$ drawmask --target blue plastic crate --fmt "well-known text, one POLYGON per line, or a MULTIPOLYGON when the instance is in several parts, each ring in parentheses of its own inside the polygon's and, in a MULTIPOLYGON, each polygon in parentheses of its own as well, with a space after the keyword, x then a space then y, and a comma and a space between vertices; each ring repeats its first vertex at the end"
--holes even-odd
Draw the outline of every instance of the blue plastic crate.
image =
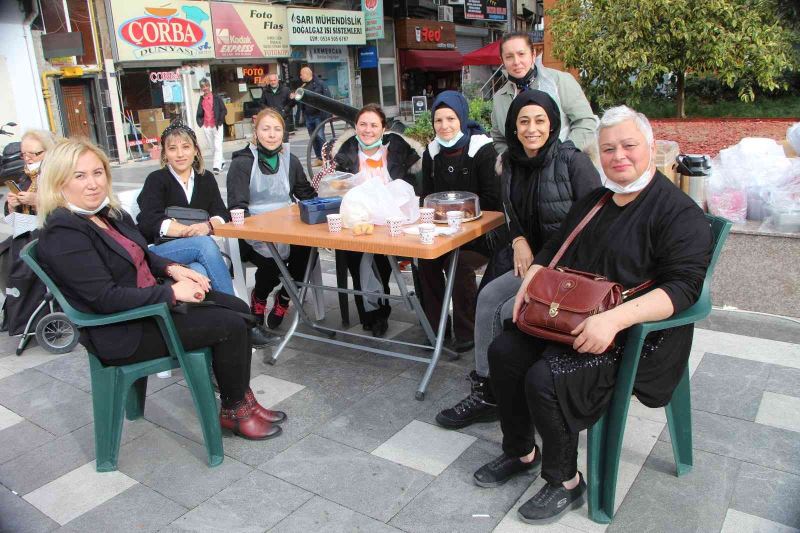
POLYGON ((327 223, 327 214, 338 214, 340 209, 342 197, 330 197, 328 198, 317 198, 309 200, 304 200, 299 202, 301 219, 304 223, 311 224, 327 223))

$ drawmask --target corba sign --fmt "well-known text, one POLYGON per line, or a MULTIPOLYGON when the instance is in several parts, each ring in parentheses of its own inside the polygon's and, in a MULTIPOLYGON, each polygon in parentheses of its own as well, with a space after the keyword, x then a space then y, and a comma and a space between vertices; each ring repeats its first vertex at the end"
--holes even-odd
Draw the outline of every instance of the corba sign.
POLYGON ((209 39, 211 32, 211 21, 208 3, 182 0, 160 3, 156 6, 147 6, 128 0, 111 0, 111 9, 116 31, 117 59, 121 61, 173 59, 197 59, 214 57, 214 49, 209 39))

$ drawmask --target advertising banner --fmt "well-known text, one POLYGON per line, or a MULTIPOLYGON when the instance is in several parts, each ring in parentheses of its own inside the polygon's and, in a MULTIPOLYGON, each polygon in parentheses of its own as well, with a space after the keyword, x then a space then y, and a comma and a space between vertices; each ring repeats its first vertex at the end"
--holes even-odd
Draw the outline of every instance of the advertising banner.
POLYGON ((351 45, 362 45, 366 43, 364 24, 364 13, 359 11, 288 8, 287 13, 290 45, 321 45, 328 44, 351 45))
POLYGON ((465 9, 465 19, 507 21, 507 0, 465 0, 464 11, 465 9))
POLYGON ((342 62, 346 63, 348 59, 347 54, 347 48, 343 46, 309 46, 307 49, 307 62, 312 63, 330 62, 337 63, 342 62))
POLYGON ((235 4, 224 2, 212 2, 211 7, 215 52, 216 58, 266 58, 289 57, 288 33, 285 7, 250 4, 235 4))
POLYGON ((375 68, 379 65, 377 47, 373 46, 367 46, 358 49, 358 68, 364 69, 365 68, 375 68))
POLYGON ((362 11, 364 14, 365 31, 367 40, 377 40, 385 38, 384 37, 383 0, 362 0, 362 11))
POLYGON ((194 60, 214 57, 210 10, 208 2, 179 0, 168 1, 160 0, 149 2, 137 2, 129 0, 109 0, 115 35, 118 61, 194 60))

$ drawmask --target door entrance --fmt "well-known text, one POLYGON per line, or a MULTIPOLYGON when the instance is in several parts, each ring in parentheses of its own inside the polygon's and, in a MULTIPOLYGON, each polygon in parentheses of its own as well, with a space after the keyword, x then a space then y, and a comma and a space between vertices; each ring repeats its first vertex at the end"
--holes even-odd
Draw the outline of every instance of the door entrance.
POLYGON ((91 83, 91 79, 61 79, 60 83, 62 99, 62 116, 65 135, 70 136, 85 137, 97 144, 97 136, 94 118, 95 107, 91 83))

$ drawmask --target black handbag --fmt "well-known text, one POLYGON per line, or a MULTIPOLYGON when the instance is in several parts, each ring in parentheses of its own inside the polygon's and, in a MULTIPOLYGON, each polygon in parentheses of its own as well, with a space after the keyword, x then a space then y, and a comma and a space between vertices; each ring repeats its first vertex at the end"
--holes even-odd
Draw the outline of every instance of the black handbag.
POLYGON ((192 224, 208 222, 210 218, 209 214, 206 210, 193 208, 174 206, 170 206, 165 209, 165 214, 167 218, 173 219, 184 225, 192 225, 192 224))

